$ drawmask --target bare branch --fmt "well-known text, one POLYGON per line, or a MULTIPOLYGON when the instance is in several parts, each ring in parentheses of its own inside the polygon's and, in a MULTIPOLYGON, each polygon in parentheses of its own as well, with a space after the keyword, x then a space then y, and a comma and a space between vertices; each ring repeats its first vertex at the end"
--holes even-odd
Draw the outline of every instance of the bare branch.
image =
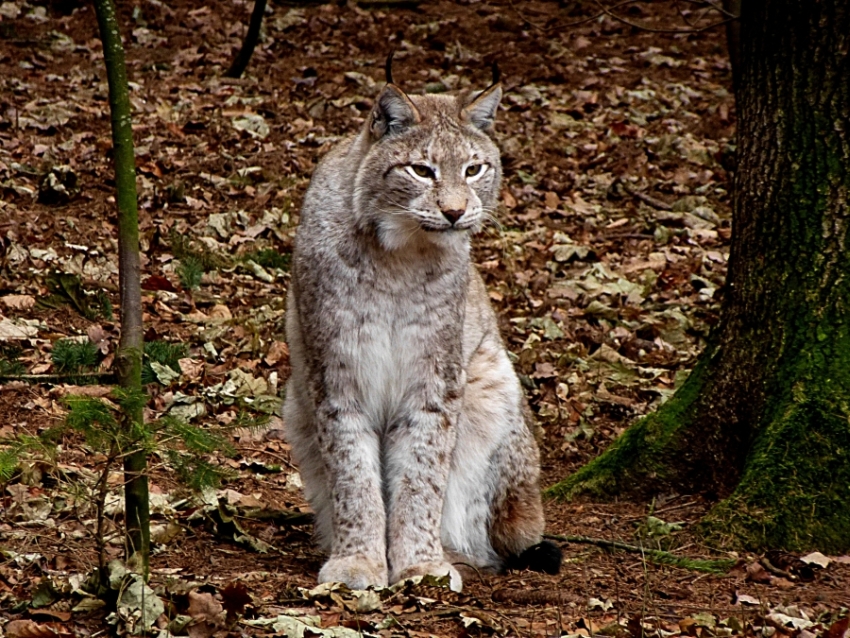
POLYGON ((601 13, 609 17, 614 20, 636 29, 654 33, 683 34, 689 34, 702 32, 728 23, 737 18, 730 18, 701 27, 686 29, 662 29, 654 28, 632 22, 612 12, 611 9, 616 7, 609 8, 604 6, 600 0, 594 0, 594 2, 600 9, 601 13))

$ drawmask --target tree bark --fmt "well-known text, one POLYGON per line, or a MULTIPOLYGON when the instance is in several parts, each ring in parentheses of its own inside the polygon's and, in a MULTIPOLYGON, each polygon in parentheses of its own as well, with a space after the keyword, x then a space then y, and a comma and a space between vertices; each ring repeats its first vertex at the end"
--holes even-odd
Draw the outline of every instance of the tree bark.
POLYGON ((255 0, 255 2, 249 24, 249 27, 240 50, 229 69, 224 73, 225 77, 236 78, 240 78, 247 67, 259 38, 261 27, 266 5, 266 0, 255 0))
MULTIPOLYGON (((121 334, 115 360, 119 385, 130 396, 141 394, 141 375, 143 344, 138 219, 135 166, 130 101, 123 48, 113 0, 94 0, 107 73, 116 179, 116 198, 118 213, 119 285, 121 334)), ((147 460, 145 450, 131 451, 124 459, 125 491, 126 552, 128 560, 134 562, 141 573, 147 578, 150 546, 147 460)), ((125 401, 123 417, 129 440, 138 440, 143 427, 143 402, 135 400, 125 401)))
POLYGON ((660 491, 699 492, 724 499, 709 513, 702 529, 716 541, 727 541, 753 549, 776 547, 842 552, 850 549, 850 353, 850 251, 848 245, 850 174, 850 5, 843 0, 747 0, 742 6, 740 80, 738 94, 738 164, 733 205, 733 237, 720 326, 686 382, 668 403, 630 428, 604 455, 549 491, 561 497, 656 493, 660 491))

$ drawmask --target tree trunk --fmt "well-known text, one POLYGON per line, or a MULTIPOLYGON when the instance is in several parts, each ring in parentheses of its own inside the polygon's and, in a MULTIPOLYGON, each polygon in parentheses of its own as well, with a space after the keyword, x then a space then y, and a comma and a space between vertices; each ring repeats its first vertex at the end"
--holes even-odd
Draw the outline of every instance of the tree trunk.
POLYGON ((733 237, 720 326, 687 381, 660 410, 636 423, 598 459, 548 491, 562 497, 656 493, 660 491, 699 492, 724 499, 709 513, 703 528, 715 541, 729 541, 753 549, 772 547, 842 552, 850 549, 850 355, 850 251, 848 245, 850 174, 850 5, 843 0, 747 0, 742 7, 740 84, 738 95, 738 164, 733 205, 733 237))
MULTIPOLYGON (((118 210, 118 231, 121 335, 115 361, 119 385, 128 396, 139 396, 141 392, 141 376, 143 341, 140 276, 140 263, 135 165, 130 104, 123 48, 114 6, 112 0, 94 0, 102 43, 108 81, 116 180, 116 198, 118 210)), ((134 450, 124 458, 125 486, 125 518, 128 562, 131 558, 141 573, 147 578, 149 555, 149 508, 146 452, 134 450)), ((124 404, 124 425, 130 434, 128 439, 136 440, 142 437, 132 435, 143 429, 143 401, 127 400, 124 404)))
POLYGON ((255 2, 250 20, 249 27, 240 50, 229 69, 224 73, 225 77, 236 78, 240 78, 247 67, 259 38, 261 27, 266 5, 266 0, 255 0, 255 2))

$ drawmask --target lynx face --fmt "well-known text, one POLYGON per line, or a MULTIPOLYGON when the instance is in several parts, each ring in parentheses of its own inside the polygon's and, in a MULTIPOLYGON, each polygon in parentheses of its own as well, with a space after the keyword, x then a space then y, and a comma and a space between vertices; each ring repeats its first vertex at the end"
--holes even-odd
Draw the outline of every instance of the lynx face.
POLYGON ((355 186, 355 212, 361 225, 372 225, 385 249, 394 250, 422 242, 441 245, 467 240, 469 232, 477 231, 495 208, 501 180, 501 168, 498 149, 488 135, 502 92, 498 86, 476 96, 408 96, 393 85, 388 85, 379 97, 371 116, 371 146, 359 169, 355 186))

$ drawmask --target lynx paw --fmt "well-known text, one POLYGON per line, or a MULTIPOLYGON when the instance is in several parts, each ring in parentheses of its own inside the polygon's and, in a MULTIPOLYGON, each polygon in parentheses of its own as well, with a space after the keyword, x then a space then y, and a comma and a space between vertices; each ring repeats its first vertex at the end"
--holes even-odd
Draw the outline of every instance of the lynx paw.
POLYGON ((448 574, 450 578, 450 589, 459 593, 462 589, 462 579, 460 574, 454 566, 447 562, 435 561, 420 563, 410 566, 395 574, 392 581, 397 582, 417 576, 431 575, 438 576, 444 576, 448 574))
POLYGON ((325 563, 319 573, 319 582, 342 582, 352 589, 362 590, 370 586, 386 586, 388 582, 386 564, 382 564, 362 554, 352 556, 332 557, 325 563))

